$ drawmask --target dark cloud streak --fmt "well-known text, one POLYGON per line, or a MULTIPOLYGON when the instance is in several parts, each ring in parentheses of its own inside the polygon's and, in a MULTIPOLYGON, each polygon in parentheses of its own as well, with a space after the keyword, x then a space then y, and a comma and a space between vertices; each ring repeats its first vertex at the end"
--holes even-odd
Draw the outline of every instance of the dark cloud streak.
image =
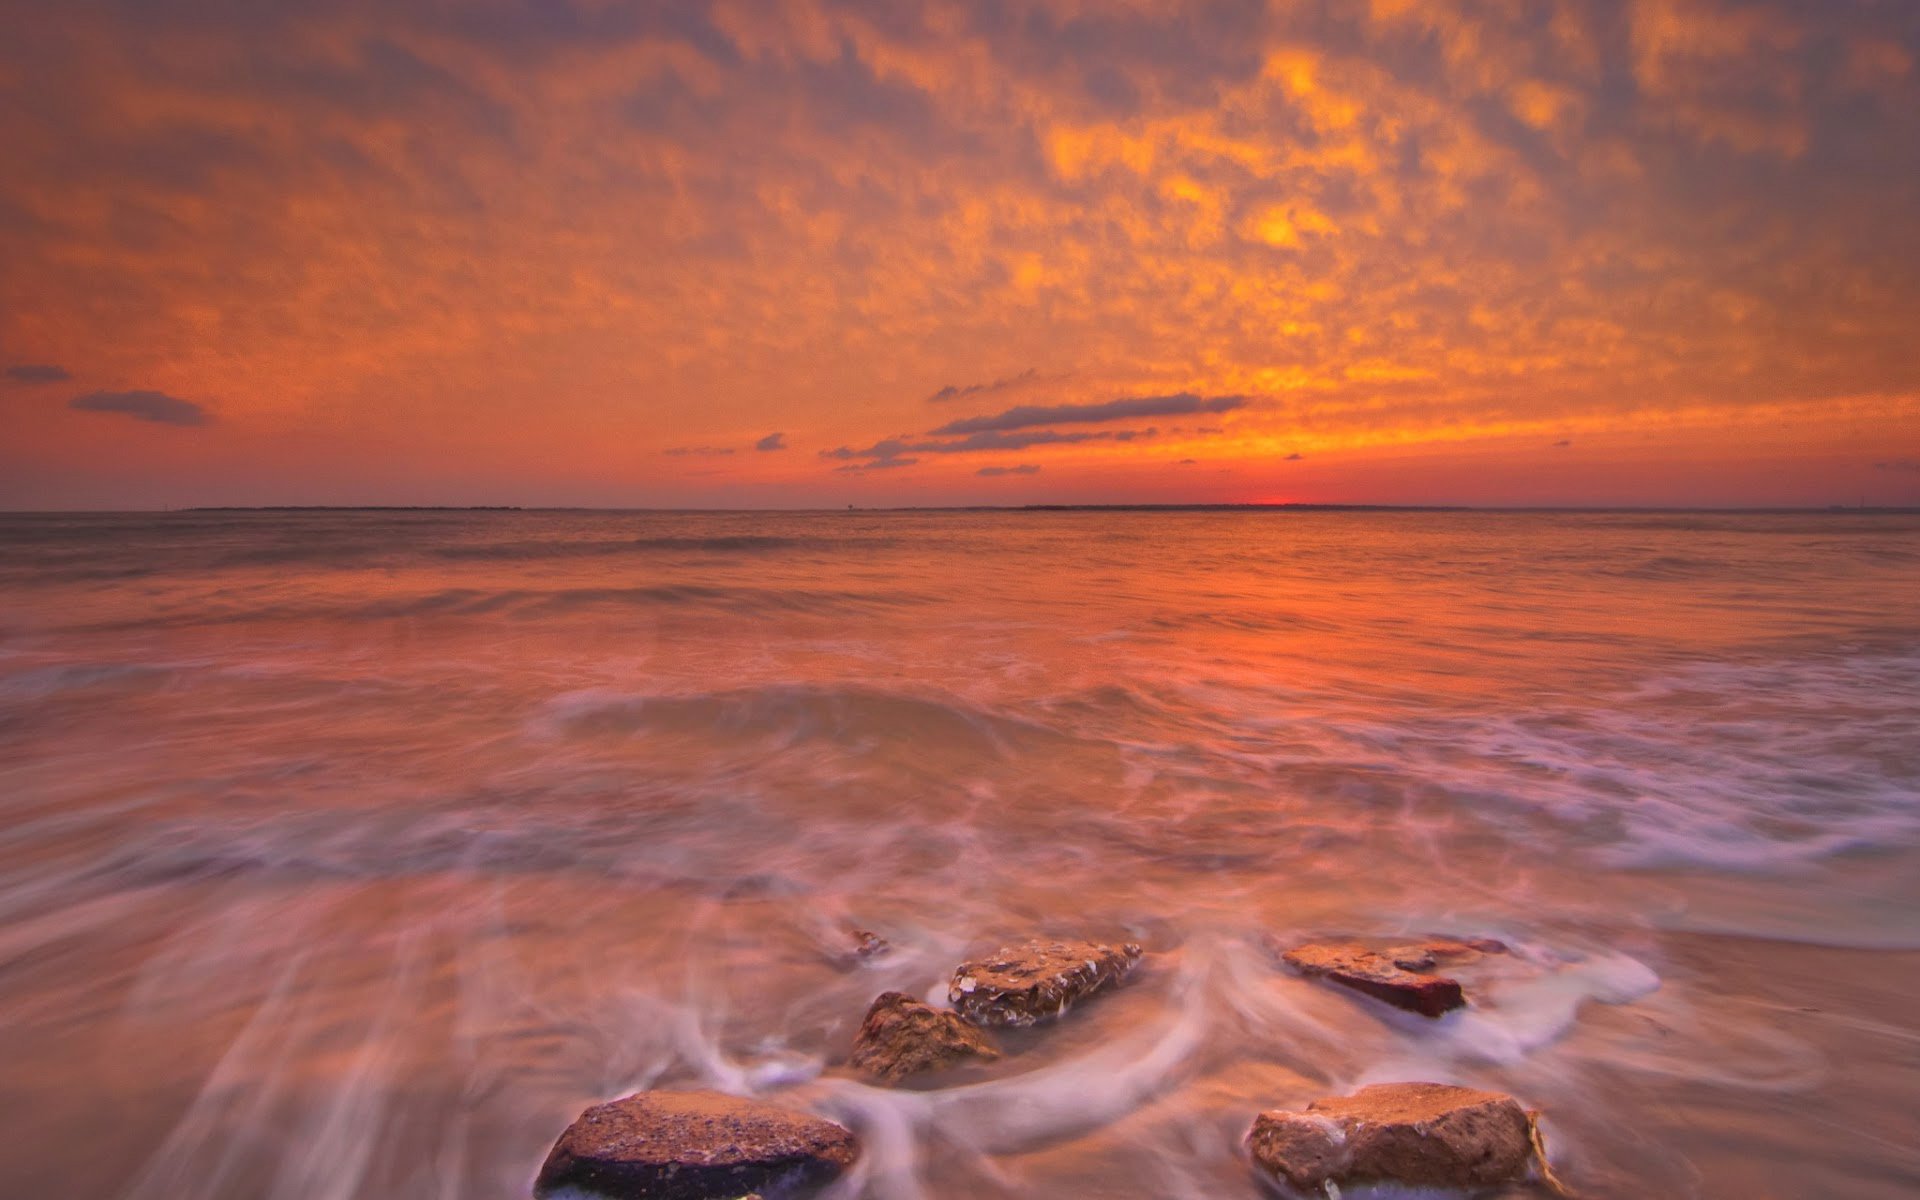
POLYGON ((16 383, 37 384, 64 382, 72 379, 71 373, 61 366, 48 364, 18 364, 7 367, 5 371, 6 378, 16 383))
POLYGON ((196 403, 151 390, 133 390, 118 392, 99 391, 78 396, 69 401, 69 407, 74 410, 121 415, 147 422, 185 427, 199 427, 209 424, 212 418, 203 407, 196 403))
POLYGON ((870 459, 879 462, 898 459, 907 454, 942 454, 985 453, 1015 451, 1043 445, 1067 445, 1098 441, 1129 442, 1156 437, 1161 433, 1156 426, 1143 429, 1062 432, 1053 430, 1014 431, 1010 432, 986 431, 963 438, 941 441, 910 441, 904 438, 886 439, 864 448, 840 447, 819 452, 821 458, 844 460, 870 459))
POLYGON ((875 470, 910 467, 917 464, 920 460, 914 457, 890 457, 862 463, 858 462, 835 468, 838 473, 855 473, 875 470))
POLYGON ((1224 412, 1244 407, 1247 398, 1236 395, 1205 397, 1190 392, 1170 395, 1121 398, 1101 403, 1040 406, 1026 405, 1009 409, 997 414, 959 419, 931 431, 930 436, 960 435, 994 431, 1007 431, 1059 424, 1099 423, 1114 420, 1224 412))
POLYGON ((1030 368, 1018 374, 989 382, 964 385, 946 385, 927 398, 929 403, 940 403, 973 395, 986 394, 1012 389, 1034 381, 1038 378, 1037 368, 1030 368))

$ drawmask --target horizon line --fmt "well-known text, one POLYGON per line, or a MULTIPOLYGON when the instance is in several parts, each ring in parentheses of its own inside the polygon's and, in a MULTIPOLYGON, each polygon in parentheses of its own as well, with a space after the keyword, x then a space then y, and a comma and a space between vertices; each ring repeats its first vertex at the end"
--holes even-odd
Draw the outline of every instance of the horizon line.
POLYGON ((166 515, 183 513, 448 512, 562 512, 732 514, 893 513, 930 512, 1220 512, 1243 511, 1565 513, 1759 513, 1920 515, 1920 505, 1839 505, 1532 504, 1500 505, 1428 503, 1400 504, 1362 502, 1205 502, 1183 503, 1128 502, 1090 503, 805 506, 801 507, 724 507, 671 506, 446 504, 305 504, 195 505, 149 508, 3 508, 0 516, 123 515, 166 515))

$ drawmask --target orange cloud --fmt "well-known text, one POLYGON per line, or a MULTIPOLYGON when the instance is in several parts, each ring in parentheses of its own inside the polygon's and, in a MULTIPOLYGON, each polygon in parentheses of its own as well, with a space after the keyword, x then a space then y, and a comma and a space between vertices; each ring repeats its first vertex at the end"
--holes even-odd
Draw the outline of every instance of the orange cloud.
MULTIPOLYGON (((212 486, 226 499, 427 497, 614 503, 827 502, 879 484, 817 457, 820 447, 870 447, 1016 404, 1057 411, 1128 396, 1246 396, 1245 406, 1141 439, 1076 438, 887 456, 890 496, 965 499, 983 467, 1036 466, 1021 484, 1116 498, 1170 487, 1162 467, 1188 457, 1243 474, 1305 451, 1311 486, 1337 490, 1409 448, 1517 447, 1646 431, 1676 456, 1716 462, 1743 450, 1696 431, 1784 422, 1817 447, 1864 447, 1906 435, 1920 375, 1908 345, 1920 304, 1920 134, 1910 30, 1888 15, 1809 4, 1559 3, 1543 7, 1391 4, 1324 12, 1030 3, 1004 24, 959 5, 873 7, 822 2, 584 8, 565 21, 536 5, 377 13, 342 5, 242 16, 219 6, 116 15, 87 8, 26 14, 0 57, 0 345, 15 362, 63 364, 72 386, 0 381, 0 503, 182 501, 212 486), (185 439, 72 410, 75 396, 151 393, 201 402, 221 419, 185 439), (748 448, 778 428, 803 454, 673 455, 675 448, 748 448)), ((1873 471, 1821 451, 1822 472, 1873 471)), ((1516 465, 1513 498, 1540 485, 1516 465)))

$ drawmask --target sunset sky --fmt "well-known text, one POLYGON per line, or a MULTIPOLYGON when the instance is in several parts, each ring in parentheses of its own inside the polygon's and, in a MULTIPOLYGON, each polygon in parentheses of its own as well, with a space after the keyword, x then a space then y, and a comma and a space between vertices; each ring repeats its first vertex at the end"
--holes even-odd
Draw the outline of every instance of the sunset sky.
POLYGON ((0 3, 0 508, 359 502, 753 507, 1121 501, 1920 505, 1920 5, 1908 0, 1742 3, 1666 0, 1174 4, 1160 0, 994 0, 977 3, 250 2, 0 3))

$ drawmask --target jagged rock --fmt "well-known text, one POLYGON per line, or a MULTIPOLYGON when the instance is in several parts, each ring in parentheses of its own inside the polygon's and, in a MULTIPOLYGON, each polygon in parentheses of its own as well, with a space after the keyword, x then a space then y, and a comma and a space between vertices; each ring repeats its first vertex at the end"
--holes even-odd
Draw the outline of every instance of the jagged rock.
POLYGON ((889 1085, 922 1071, 942 1069, 970 1059, 989 1061, 999 1057, 999 1051, 978 1031, 954 1013, 937 1010, 901 992, 885 992, 872 1003, 857 1034, 850 1062, 855 1068, 889 1085))
POLYGON ((859 1156, 855 1135, 838 1124, 805 1113, 708 1091, 649 1091, 589 1108, 566 1130, 551 1151, 536 1180, 534 1195, 542 1198, 568 1188, 617 1200, 732 1200, 756 1192, 770 1198, 802 1195, 833 1180, 859 1156))
POLYGON ((1423 973, 1434 965, 1436 956, 1433 946, 1403 947, 1380 953, 1354 943, 1311 943, 1285 951, 1280 957, 1289 965, 1307 975, 1327 978, 1332 982, 1372 996, 1406 1010, 1434 1018, 1466 1004, 1460 984, 1450 977, 1423 973))
POLYGON ((884 955, 891 950, 891 945, 886 939, 873 932, 862 929, 854 929, 850 932, 854 943, 853 954, 857 959, 864 960, 884 955))
POLYGON ((1028 1026, 1060 1015, 1076 1001, 1126 977, 1135 969, 1143 953, 1139 945, 1098 943, 1081 940, 1034 940, 1019 945, 1003 947, 990 955, 962 963, 956 970, 949 988, 949 1000, 966 1021, 983 1026, 1028 1026))
POLYGON ((1254 1162, 1269 1174, 1305 1192, 1332 1184, 1391 1182, 1420 1187, 1477 1187, 1518 1180, 1526 1174, 1533 1155, 1530 1117, 1515 1099, 1499 1093, 1434 1083, 1394 1083, 1369 1086, 1350 1096, 1314 1101, 1304 1112, 1272 1111, 1258 1115, 1246 1140, 1254 1162))

